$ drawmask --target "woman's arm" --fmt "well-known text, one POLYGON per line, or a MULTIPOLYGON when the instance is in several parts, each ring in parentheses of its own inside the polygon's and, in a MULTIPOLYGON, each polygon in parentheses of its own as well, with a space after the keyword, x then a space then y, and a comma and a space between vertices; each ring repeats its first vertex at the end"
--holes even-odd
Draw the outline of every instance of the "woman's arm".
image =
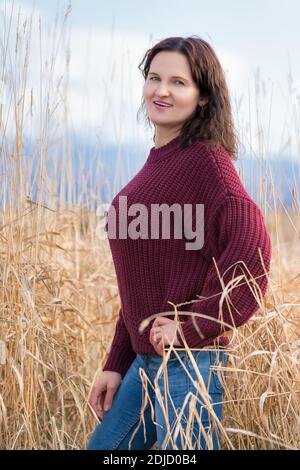
POLYGON ((116 323, 115 333, 108 356, 104 365, 102 368, 103 371, 107 370, 112 371, 119 372, 123 378, 131 364, 135 358, 136 354, 133 350, 131 344, 130 337, 123 319, 122 312, 121 308, 119 312, 119 317, 116 323))
MULTIPOLYGON (((204 346, 211 343, 225 331, 229 331, 231 327, 224 327, 219 323, 212 320, 221 320, 230 325, 237 327, 242 325, 260 308, 256 298, 261 299, 265 295, 268 284, 268 276, 272 251, 271 240, 265 225, 262 213, 254 201, 245 197, 238 197, 229 195, 219 206, 209 223, 208 232, 210 239, 210 245, 214 247, 216 264, 226 289, 230 288, 229 283, 234 279, 230 292, 224 302, 220 305, 223 290, 214 262, 208 272, 201 295, 203 299, 191 304, 190 312, 203 314, 211 318, 204 318, 197 316, 190 316, 182 326, 185 339, 190 348, 204 346), (259 250, 260 248, 265 270, 261 262, 259 250)), ((180 343, 184 348, 183 341, 178 331, 177 336, 180 343)), ((223 344, 228 343, 228 339, 224 337, 223 344)))

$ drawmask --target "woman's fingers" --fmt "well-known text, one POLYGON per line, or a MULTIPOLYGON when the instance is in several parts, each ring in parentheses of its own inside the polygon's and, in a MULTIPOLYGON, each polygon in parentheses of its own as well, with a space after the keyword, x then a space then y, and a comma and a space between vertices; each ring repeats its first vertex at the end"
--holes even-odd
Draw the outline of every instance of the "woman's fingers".
POLYGON ((154 334, 154 341, 157 343, 161 341, 162 337, 163 336, 161 331, 160 331, 154 334))
POLYGON ((96 388, 95 386, 92 391, 91 395, 89 399, 89 402, 90 410, 91 408, 98 418, 102 419, 104 417, 102 416, 101 418, 101 404, 99 407, 99 403, 101 403, 101 396, 103 392, 100 392, 100 396, 98 393, 99 393, 96 388))
POLYGON ((161 346, 159 346, 160 342, 159 344, 156 343, 152 346, 154 346, 154 348, 158 355, 162 355, 162 353, 161 346))
POLYGON ((151 344, 154 340, 154 342, 160 341, 159 340, 162 336, 162 331, 161 327, 152 327, 151 331, 150 332, 150 340, 151 344))
POLYGON ((162 349, 162 340, 163 340, 161 332, 156 334, 153 331, 152 334, 150 336, 150 341, 154 348, 157 353, 157 354, 161 355, 163 354, 162 349))
POLYGON ((159 355, 163 356, 163 352, 164 346, 163 338, 162 338, 159 343, 158 343, 156 347, 156 351, 157 351, 159 355))

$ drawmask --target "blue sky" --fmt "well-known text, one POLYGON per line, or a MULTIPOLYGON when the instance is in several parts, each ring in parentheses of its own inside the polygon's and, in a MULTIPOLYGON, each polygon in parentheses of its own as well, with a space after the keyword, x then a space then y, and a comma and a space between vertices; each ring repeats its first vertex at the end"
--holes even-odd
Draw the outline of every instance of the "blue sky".
MULTIPOLYGON (((71 42, 70 91, 71 122, 75 129, 93 133, 98 132, 108 141, 151 142, 152 133, 136 122, 136 113, 141 101, 142 81, 137 66, 149 45, 167 36, 197 34, 209 42, 214 48, 227 74, 227 80, 232 99, 235 121, 246 147, 265 154, 282 154, 297 155, 297 130, 295 122, 299 125, 300 79, 300 63, 298 59, 300 47, 300 2, 296 0, 213 0, 209 2, 201 0, 180 1, 106 0, 73 0, 69 23, 71 42), (259 142, 259 129, 264 129, 264 145, 259 142), (258 90, 259 94, 257 103, 255 96, 258 90), (259 80, 261 84, 257 85, 254 80, 259 80)), ((55 13, 66 9, 69 1, 20 0, 14 4, 28 14, 33 4, 44 24, 53 24, 55 13)), ((5 2, 0 0, 0 8, 5 2)))
MULTIPOLYGON (((145 31, 168 35, 175 34, 186 34, 194 32, 202 34, 208 32, 218 40, 225 40, 224 35, 229 45, 237 47, 237 37, 240 42, 251 45, 250 36, 254 44, 258 44, 263 40, 274 41, 277 47, 293 47, 294 42, 299 42, 299 34, 297 30, 299 23, 300 8, 298 0, 254 0, 250 1, 236 0, 213 0, 209 3, 201 0, 177 1, 151 0, 151 2, 139 0, 110 0, 109 2, 101 0, 72 0, 72 24, 76 27, 109 29, 115 19, 115 28, 126 30, 145 31)), ((20 3, 34 4, 51 15, 59 8, 70 2, 60 0, 24 0, 20 3)))
MULTIPOLYGON (((287 66, 286 55, 288 51, 295 63, 300 43, 299 25, 300 19, 300 4, 298 0, 213 0, 209 2, 201 0, 175 1, 153 0, 149 1, 137 0, 112 0, 108 1, 100 0, 74 0, 70 2, 72 6, 72 25, 76 28, 87 28, 109 30, 113 27, 118 30, 160 36, 198 34, 211 39, 214 44, 224 44, 237 52, 250 58, 256 64, 260 64, 268 71, 270 66, 276 69, 281 65, 287 66)), ((53 16, 57 8, 62 8, 67 5, 68 1, 24 0, 20 3, 33 4, 53 16)))

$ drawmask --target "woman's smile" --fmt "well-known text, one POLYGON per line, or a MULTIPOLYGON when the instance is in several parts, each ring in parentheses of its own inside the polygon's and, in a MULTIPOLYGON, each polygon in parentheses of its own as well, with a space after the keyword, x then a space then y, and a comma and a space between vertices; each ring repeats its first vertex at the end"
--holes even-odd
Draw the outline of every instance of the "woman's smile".
POLYGON ((155 102, 153 103, 155 107, 156 108, 160 110, 166 110, 171 108, 173 106, 162 105, 158 103, 155 102))

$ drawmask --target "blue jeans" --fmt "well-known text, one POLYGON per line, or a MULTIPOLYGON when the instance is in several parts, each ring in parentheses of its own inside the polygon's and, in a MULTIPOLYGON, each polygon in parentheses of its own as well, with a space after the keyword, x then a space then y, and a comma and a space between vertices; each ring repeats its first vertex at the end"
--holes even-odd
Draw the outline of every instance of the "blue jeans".
POLYGON ((191 351, 209 394, 205 398, 194 385, 193 381, 201 387, 201 376, 199 380, 197 373, 187 352, 178 350, 171 353, 165 369, 167 373, 161 372, 156 375, 163 360, 162 356, 149 354, 137 354, 115 393, 111 408, 104 413, 103 420, 95 428, 88 442, 86 450, 142 450, 151 449, 156 442, 160 449, 172 450, 179 449, 220 449, 222 444, 219 429, 216 423, 208 409, 213 409, 218 419, 222 421, 222 397, 224 388, 216 371, 210 367, 219 364, 226 366, 228 355, 224 350, 191 351), (187 424, 192 397, 190 391, 196 396, 195 407, 190 409, 191 416, 187 424), (144 370, 144 375, 139 373, 140 368, 144 370), (157 375, 157 384, 155 387, 154 380, 157 375), (176 436, 176 423, 181 423, 177 428, 176 436), (148 377, 145 381, 145 372, 148 377), (182 362, 177 358, 176 352, 182 362))

